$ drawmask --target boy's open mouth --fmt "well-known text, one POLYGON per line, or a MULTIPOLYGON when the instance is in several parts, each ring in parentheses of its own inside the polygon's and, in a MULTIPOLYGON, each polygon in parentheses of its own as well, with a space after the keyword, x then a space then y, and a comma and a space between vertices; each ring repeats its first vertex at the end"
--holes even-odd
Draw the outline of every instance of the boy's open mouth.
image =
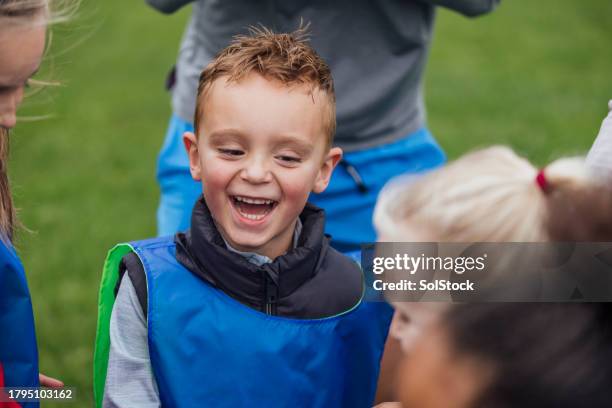
POLYGON ((242 217, 255 221, 263 219, 266 215, 272 211, 278 203, 277 201, 266 199, 245 197, 243 196, 231 196, 234 207, 242 217))

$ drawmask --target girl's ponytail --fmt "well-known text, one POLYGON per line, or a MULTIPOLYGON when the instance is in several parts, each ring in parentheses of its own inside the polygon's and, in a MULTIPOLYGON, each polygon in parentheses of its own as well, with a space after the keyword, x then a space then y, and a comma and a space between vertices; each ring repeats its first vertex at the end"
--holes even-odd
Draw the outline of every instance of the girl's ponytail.
POLYGON ((418 228, 428 235, 428 239, 443 242, 516 242, 573 241, 612 241, 612 189, 603 185, 601 181, 589 174, 581 158, 567 158, 556 160, 541 171, 506 147, 495 146, 468 154, 442 168, 420 178, 400 179, 382 192, 375 213, 374 221, 379 234, 388 240, 403 241, 415 235, 411 230, 418 228))
POLYGON ((587 241, 595 242, 612 240, 612 189, 588 174, 582 160, 578 159, 561 159, 552 163, 542 171, 546 186, 542 189, 545 196, 545 227, 550 241, 572 241, 576 242, 587 241))

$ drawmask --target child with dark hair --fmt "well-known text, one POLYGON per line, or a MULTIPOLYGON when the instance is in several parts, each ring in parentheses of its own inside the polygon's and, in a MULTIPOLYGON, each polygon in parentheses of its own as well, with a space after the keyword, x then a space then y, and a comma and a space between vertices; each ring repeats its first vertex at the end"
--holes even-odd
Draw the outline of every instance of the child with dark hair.
POLYGON ((532 407, 543 408, 609 408, 612 386, 612 310, 608 304, 537 303, 533 304, 503 303, 477 304, 455 304, 425 329, 399 367, 398 394, 404 408, 532 407))

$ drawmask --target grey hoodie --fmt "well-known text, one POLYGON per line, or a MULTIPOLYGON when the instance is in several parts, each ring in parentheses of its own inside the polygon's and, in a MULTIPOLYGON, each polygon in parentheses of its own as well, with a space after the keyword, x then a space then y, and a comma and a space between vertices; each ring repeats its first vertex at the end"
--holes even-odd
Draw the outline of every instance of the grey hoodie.
MULTIPOLYGON (((324 60, 330 65, 334 79, 337 99, 337 131, 334 142, 347 151, 362 149, 394 141, 417 130, 425 125, 425 111, 422 92, 422 78, 431 41, 436 6, 443 6, 469 16, 475 16, 491 11, 501 0, 225 0, 199 0, 194 2, 192 15, 181 44, 177 64, 177 76, 172 99, 174 113, 185 121, 192 122, 199 74, 218 52, 226 46, 235 34, 247 32, 249 26, 261 24, 278 32, 294 31, 302 21, 311 23, 311 44, 324 60)), ((150 5, 165 13, 171 13, 192 1, 188 0, 146 0, 150 5)))

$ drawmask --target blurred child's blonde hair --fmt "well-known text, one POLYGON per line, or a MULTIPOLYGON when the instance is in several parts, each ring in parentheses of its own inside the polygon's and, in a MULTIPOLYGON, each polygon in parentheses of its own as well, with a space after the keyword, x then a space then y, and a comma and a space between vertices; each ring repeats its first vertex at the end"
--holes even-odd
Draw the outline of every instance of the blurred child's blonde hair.
MULTIPOLYGON (((80 0, 0 0, 0 31, 7 23, 26 24, 50 24, 67 20, 72 16, 78 7, 80 0), (39 19, 36 17, 44 17, 39 19)), ((13 237, 16 219, 7 171, 9 148, 9 130, 0 128, 0 241, 10 241, 13 237)))
POLYGON ((527 242, 550 241, 608 241, 612 239, 612 192, 588 175, 581 158, 566 158, 555 161, 542 170, 540 183, 535 181, 539 171, 526 160, 518 156, 509 148, 497 146, 470 153, 442 168, 409 183, 396 183, 382 193, 376 208, 374 218, 377 231, 388 240, 402 242, 404 237, 409 236, 409 228, 416 227, 427 234, 423 241, 455 242, 527 242))
POLYGON ((4 24, 9 18, 11 22, 22 22, 42 14, 46 18, 44 23, 48 25, 51 24, 65 21, 71 18, 79 7, 80 0, 0 0, 0 18, 4 24))
POLYGON ((328 66, 308 43, 308 25, 290 33, 277 34, 264 27, 252 27, 249 35, 236 35, 230 45, 221 51, 216 57, 203 71, 200 76, 197 94, 194 122, 195 133, 198 134, 203 105, 207 91, 215 80, 222 77, 227 77, 228 82, 237 82, 252 73, 256 73, 268 79, 278 81, 286 86, 301 85, 309 86, 312 92, 318 89, 324 93, 328 101, 324 126, 327 145, 331 146, 336 127, 335 100, 335 92, 331 72, 328 66))
POLYGON ((0 17, 13 18, 31 17, 43 12, 49 12, 50 0, 0 0, 0 17))

